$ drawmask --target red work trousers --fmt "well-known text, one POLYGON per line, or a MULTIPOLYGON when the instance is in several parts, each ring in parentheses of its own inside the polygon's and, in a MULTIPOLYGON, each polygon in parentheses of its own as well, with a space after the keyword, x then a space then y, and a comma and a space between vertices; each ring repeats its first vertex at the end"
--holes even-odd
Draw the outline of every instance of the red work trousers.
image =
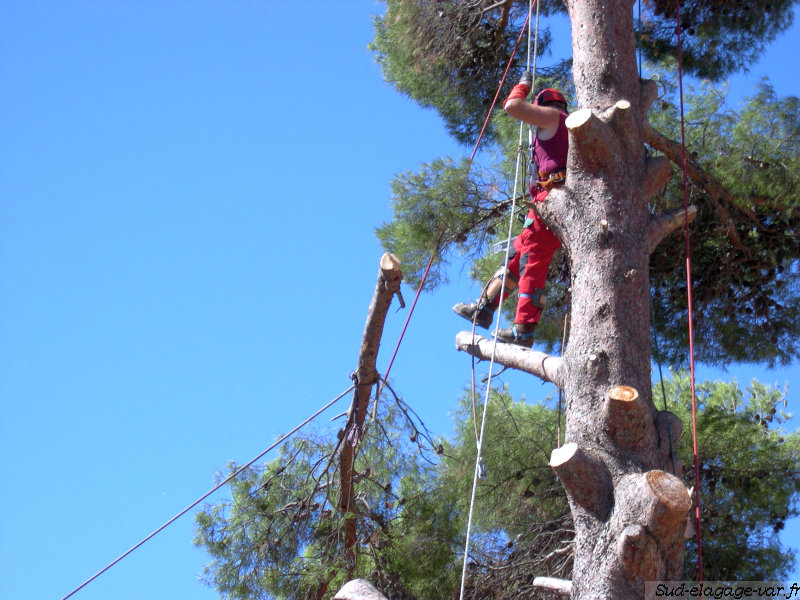
MULTIPOLYGON (((509 256, 508 269, 518 278, 519 292, 514 322, 520 324, 539 323, 542 308, 538 305, 539 298, 544 292, 549 265, 555 252, 561 245, 560 240, 549 230, 541 219, 534 211, 530 210, 527 216, 528 225, 514 241, 513 248, 509 256)), ((533 202, 542 202, 549 193, 543 190, 534 195, 533 202)))

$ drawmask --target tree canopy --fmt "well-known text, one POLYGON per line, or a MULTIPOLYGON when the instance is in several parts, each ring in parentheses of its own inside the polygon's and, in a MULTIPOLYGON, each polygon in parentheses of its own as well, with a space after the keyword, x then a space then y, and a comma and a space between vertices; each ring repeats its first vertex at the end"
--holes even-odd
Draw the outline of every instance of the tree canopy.
MULTIPOLYGON (((321 598, 346 575, 367 577, 392 597, 412 600, 450 598, 458 587, 476 439, 471 406, 464 400, 454 440, 433 440, 398 396, 391 405, 383 401, 362 438, 351 479, 357 483, 356 506, 348 515, 336 514, 335 458, 344 433, 295 441, 276 461, 252 471, 236 485, 232 502, 209 507, 198 516, 198 541, 213 557, 207 579, 230 598, 321 598), (342 560, 341 522, 356 518, 359 535, 355 573, 342 560)), ((797 357, 798 261, 798 99, 778 97, 765 81, 743 109, 725 107, 724 93, 709 86, 687 96, 688 201, 698 209, 690 239, 694 278, 697 357, 706 363, 787 362, 797 357)), ((777 537, 786 520, 798 514, 800 435, 782 431, 786 392, 754 383, 745 391, 735 383, 712 382, 699 386, 698 455, 704 504, 700 522, 713 558, 705 564, 705 579, 780 580, 792 565, 793 555, 777 537)), ((575 497, 566 493, 547 463, 551 450, 559 446, 557 413, 551 406, 514 401, 508 389, 492 389, 483 457, 487 474, 477 488, 479 506, 469 562, 469 598, 534 596, 534 576, 579 577, 601 550, 585 543, 589 536, 575 512, 575 497)), ((529 5, 525 2, 388 0, 386 14, 376 19, 374 50, 388 80, 423 105, 436 108, 457 140, 473 141, 492 100, 529 5)), ((392 184, 394 218, 376 232, 387 250, 399 256, 408 280, 418 283, 428 256, 435 255, 430 286, 446 280, 448 263, 458 255, 470 258, 473 276, 482 281, 501 259, 489 249, 522 226, 509 207, 524 205, 523 185, 514 185, 514 164, 520 153, 517 125, 498 112, 491 120, 490 145, 480 164, 446 158, 435 158, 415 172, 400 174, 392 184)), ((711 1, 686 6, 684 65, 697 75, 716 79, 747 64, 788 21, 792 2, 771 3, 769 16, 736 4, 716 9, 711 1), (699 24, 694 21, 718 9, 722 17, 699 24)), ((635 282, 635 360, 626 363, 651 402, 645 295, 650 288, 659 358, 681 365, 686 348, 686 283, 683 239, 674 234, 655 248, 638 248, 639 271, 649 270, 650 281, 635 282)), ((676 42, 673 14, 667 3, 645 3, 637 37, 644 53, 663 62, 652 70, 660 86, 660 98, 637 134, 649 154, 681 163, 677 113, 668 61, 676 42)), ((569 260, 554 259, 549 280, 549 303, 538 338, 555 347, 571 303, 569 260)), ((682 179, 674 177, 635 207, 639 217, 676 214, 685 204, 682 179)), ((666 402, 688 431, 690 416, 686 376, 682 373, 666 384, 666 402)), ((613 457, 618 467, 625 461, 629 480, 664 467, 628 448, 613 457)), ((695 479, 679 467, 692 462, 688 435, 674 447, 674 474, 691 486, 695 479)), ((585 390, 575 385, 565 391, 601 397, 609 376, 599 367, 585 390)), ((564 63, 546 70, 547 84, 570 90, 564 63)), ((671 525, 669 547, 682 548, 680 519, 671 525)), ((615 378, 625 376, 622 353, 614 347, 615 378)), ((607 454, 617 440, 602 439, 597 450, 607 454)), ((573 220, 573 237, 582 236, 580 219, 573 220)), ((691 578, 692 546, 684 570, 691 578)), ((647 453, 664 441, 649 439, 647 453)), ((598 406, 584 403, 584 417, 598 406)), ((598 255, 583 253, 583 266, 598 255)), ((682 482, 670 477, 683 495, 682 482)), ((593 322, 585 309, 582 322, 593 322)), ((629 155, 644 156, 644 147, 629 155)))
MULTIPOLYGON (((372 46, 389 82, 424 106, 438 110, 451 133, 462 143, 474 143, 529 11, 528 0, 470 0, 385 0, 386 11, 375 19, 376 35, 372 46)), ((689 74, 717 81, 734 72, 747 68, 773 39, 792 24, 794 0, 758 0, 754 2, 709 0, 681 2, 682 53, 684 66, 689 74)), ((675 3, 670 0, 641 2, 636 34, 643 57, 658 62, 677 55, 675 3)), ((540 73, 553 78, 561 88, 568 81, 570 62, 565 61, 543 68, 540 73)), ((538 7, 542 16, 565 15, 565 9, 562 2, 546 2, 538 7)), ((545 22, 539 32, 539 54, 545 55, 552 41, 550 30, 545 22)), ((508 81, 502 93, 507 93, 515 81, 508 81)))

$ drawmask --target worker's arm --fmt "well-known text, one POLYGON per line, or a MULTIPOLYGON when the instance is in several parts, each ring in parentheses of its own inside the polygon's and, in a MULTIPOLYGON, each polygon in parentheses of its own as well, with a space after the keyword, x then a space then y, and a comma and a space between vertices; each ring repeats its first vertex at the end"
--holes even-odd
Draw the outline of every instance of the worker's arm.
POLYGON ((559 110, 550 106, 540 106, 526 101, 532 82, 532 76, 528 71, 524 72, 520 81, 513 89, 503 106, 506 113, 515 118, 539 128, 538 136, 542 139, 547 139, 553 135, 557 129, 559 122, 559 110))
POLYGON ((539 128, 542 137, 547 138, 546 132, 552 130, 553 132, 558 128, 560 112, 556 108, 549 106, 539 106, 520 99, 511 99, 503 106, 506 113, 515 118, 524 122, 535 126, 539 128))

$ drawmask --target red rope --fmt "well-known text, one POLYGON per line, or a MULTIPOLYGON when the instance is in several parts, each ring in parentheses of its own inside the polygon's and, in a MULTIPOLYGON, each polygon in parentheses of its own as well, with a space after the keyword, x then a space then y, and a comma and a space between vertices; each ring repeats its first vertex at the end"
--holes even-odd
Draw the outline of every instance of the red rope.
POLYGON ((691 260, 689 231, 687 162, 685 138, 685 130, 683 84, 680 0, 676 0, 676 13, 677 59, 679 82, 681 142, 682 176, 684 207, 684 230, 686 261, 688 319, 692 417, 693 453, 695 483, 694 493, 695 497, 695 511, 698 557, 698 581, 702 584, 702 546, 701 529, 700 484, 697 431, 697 412, 694 357, 694 341, 691 260))
MULTIPOLYGON (((526 20, 516 41, 515 46, 510 57, 491 105, 471 155, 469 165, 470 168, 475 156, 479 145, 486 129, 508 73, 515 57, 517 50, 526 30, 529 26, 531 14, 531 10, 529 10, 526 20)), ((531 7, 536 4, 536 0, 534 0, 531 7)))

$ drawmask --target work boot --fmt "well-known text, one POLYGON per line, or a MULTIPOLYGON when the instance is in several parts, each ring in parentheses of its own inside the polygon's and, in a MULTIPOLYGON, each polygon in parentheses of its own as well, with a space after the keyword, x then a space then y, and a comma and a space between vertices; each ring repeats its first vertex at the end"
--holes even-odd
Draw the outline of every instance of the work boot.
POLYGON ((491 326, 493 318, 493 311, 477 303, 458 303, 452 309, 460 316, 471 322, 474 322, 476 325, 487 329, 491 326))
POLYGON ((534 331, 536 324, 532 323, 529 324, 515 324, 513 327, 505 329, 498 329, 494 334, 496 339, 500 342, 515 344, 527 348, 531 348, 533 343, 534 331))

